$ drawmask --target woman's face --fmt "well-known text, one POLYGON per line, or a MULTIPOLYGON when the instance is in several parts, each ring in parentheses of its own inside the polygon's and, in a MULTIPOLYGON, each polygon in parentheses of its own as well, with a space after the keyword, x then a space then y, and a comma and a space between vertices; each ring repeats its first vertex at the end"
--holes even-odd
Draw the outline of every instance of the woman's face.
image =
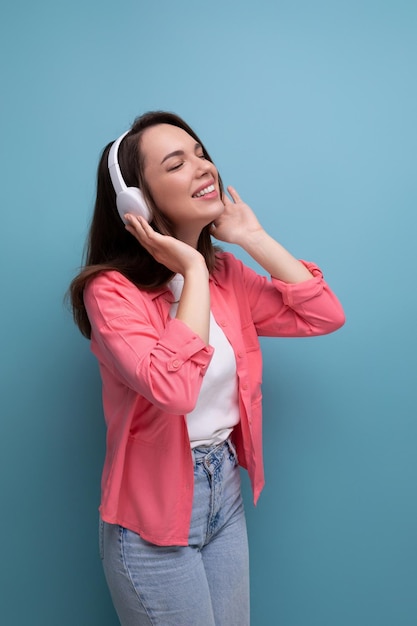
POLYGON ((220 195, 217 168, 204 157, 201 145, 183 129, 167 124, 160 124, 145 130, 142 135, 140 147, 144 160, 144 176, 150 192, 160 211, 170 219, 174 226, 176 237, 195 245, 202 229, 220 216, 225 208, 220 195))

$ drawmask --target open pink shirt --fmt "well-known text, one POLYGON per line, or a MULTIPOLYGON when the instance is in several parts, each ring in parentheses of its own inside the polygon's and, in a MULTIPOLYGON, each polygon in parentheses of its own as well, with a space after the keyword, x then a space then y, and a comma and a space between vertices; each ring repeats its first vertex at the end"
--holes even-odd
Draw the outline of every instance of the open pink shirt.
MULTIPOLYGON (((85 290, 84 299, 92 328, 91 349, 98 359, 102 381, 103 406, 107 429, 106 454, 102 477, 101 517, 108 522, 122 525, 138 533, 146 540, 159 545, 187 545, 193 498, 193 464, 185 417, 195 406, 204 374, 214 352, 186 324, 169 316, 172 294, 167 287, 149 293, 141 290, 118 272, 108 270, 90 280, 85 290)), ((302 283, 290 284, 258 275, 229 253, 220 253, 218 266, 210 278, 211 310, 232 346, 236 357, 239 397, 240 423, 234 428, 233 439, 237 449, 240 465, 248 470, 256 503, 263 486, 261 379, 262 361, 258 336, 300 337, 330 333, 344 324, 344 313, 338 300, 326 284, 318 267, 311 263, 304 262, 315 277, 302 283)))

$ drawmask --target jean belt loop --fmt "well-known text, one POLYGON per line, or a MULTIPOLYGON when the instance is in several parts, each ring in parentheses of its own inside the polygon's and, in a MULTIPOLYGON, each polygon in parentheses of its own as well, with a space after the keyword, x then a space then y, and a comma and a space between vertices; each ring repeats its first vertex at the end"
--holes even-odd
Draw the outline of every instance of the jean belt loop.
POLYGON ((237 463, 238 459, 238 458, 236 449, 234 444, 232 441, 230 435, 226 441, 229 450, 236 460, 237 463))

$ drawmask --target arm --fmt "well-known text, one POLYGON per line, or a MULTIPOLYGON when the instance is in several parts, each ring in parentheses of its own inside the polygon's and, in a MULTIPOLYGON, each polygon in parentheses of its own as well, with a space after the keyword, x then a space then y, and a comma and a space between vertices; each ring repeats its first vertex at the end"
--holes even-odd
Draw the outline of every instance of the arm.
POLYGON ((280 244, 267 234, 248 205, 243 203, 236 191, 231 187, 227 188, 235 202, 224 196, 225 211, 213 225, 212 234, 218 239, 239 245, 273 277, 271 283, 242 264, 242 277, 252 313, 252 317, 259 335, 300 336, 320 335, 332 332, 342 326, 345 320, 344 313, 339 301, 326 284, 319 268, 312 263, 297 260, 280 244))
POLYGON ((312 279, 298 283, 286 283, 280 280, 261 275, 228 252, 224 252, 221 256, 215 281, 222 286, 223 306, 233 310, 235 306, 240 313, 241 329, 248 329, 252 324, 258 336, 282 337, 296 337, 317 336, 333 332, 342 326, 345 320, 342 306, 323 278, 320 268, 313 263, 301 261, 312 275, 312 279))
POLYGON ((181 294, 177 311, 176 318, 186 324, 192 330, 199 335, 207 346, 209 342, 210 299, 208 273, 207 267, 201 254, 202 263, 198 263, 194 266, 189 268, 184 274, 184 286, 181 294))
POLYGON ((87 284, 84 294, 84 300, 92 328, 91 348, 98 360, 103 373, 110 379, 115 387, 120 390, 125 386, 142 396, 159 408, 170 413, 181 414, 190 412, 195 406, 203 377, 212 357, 213 349, 205 345, 199 336, 180 320, 169 318, 169 291, 161 290, 158 294, 143 292, 117 271, 108 271, 96 276, 87 284))
POLYGON ((156 260, 175 272, 184 276, 184 284, 177 311, 176 318, 182 321, 192 330, 199 335, 207 346, 209 341, 209 322, 210 308, 209 277, 207 268, 203 256, 196 250, 182 241, 169 236, 162 235, 154 231, 150 225, 143 219, 129 214, 125 216, 127 223, 127 229, 156 260))
POLYGON ((281 244, 276 241, 261 228, 259 231, 247 234, 242 242, 241 247, 262 267, 273 277, 287 283, 291 283, 296 284, 313 278, 313 274, 309 271, 307 267, 289 253, 281 244))

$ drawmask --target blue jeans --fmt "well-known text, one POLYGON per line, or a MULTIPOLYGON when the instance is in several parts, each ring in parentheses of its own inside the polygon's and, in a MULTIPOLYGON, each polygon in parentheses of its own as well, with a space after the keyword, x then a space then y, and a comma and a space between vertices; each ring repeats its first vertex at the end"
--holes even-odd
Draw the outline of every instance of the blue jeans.
POLYGON ((123 527, 106 523, 100 520, 100 551, 106 578, 115 608, 122 626, 249 626, 249 569, 246 524, 241 493, 239 471, 235 449, 229 440, 219 445, 194 449, 194 499, 188 546, 158 546, 145 541, 137 534, 123 527))

